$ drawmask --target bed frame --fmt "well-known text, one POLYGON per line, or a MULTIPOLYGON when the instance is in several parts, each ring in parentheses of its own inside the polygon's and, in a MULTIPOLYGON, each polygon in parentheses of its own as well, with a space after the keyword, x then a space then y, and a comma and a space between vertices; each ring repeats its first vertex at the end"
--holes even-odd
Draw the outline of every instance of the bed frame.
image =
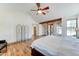
POLYGON ((34 56, 45 56, 45 55, 41 53, 34 48, 31 48, 31 55, 34 56))

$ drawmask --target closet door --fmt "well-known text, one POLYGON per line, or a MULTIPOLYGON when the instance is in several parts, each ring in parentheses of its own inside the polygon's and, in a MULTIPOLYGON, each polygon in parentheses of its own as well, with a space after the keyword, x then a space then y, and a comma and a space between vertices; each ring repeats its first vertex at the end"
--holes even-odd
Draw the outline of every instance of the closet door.
POLYGON ((18 41, 22 40, 21 31, 21 25, 19 24, 17 25, 16 26, 16 41, 18 41))
POLYGON ((25 29, 26 31, 25 26, 26 25, 22 25, 21 28, 21 36, 22 38, 20 39, 25 40, 26 39, 25 36, 26 34, 25 29))

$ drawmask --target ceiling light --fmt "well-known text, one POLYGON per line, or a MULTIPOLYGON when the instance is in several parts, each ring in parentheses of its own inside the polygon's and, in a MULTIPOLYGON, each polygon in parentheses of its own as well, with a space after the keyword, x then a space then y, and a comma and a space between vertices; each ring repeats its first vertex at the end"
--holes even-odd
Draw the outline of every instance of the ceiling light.
POLYGON ((38 13, 42 13, 42 11, 40 10, 38 10, 38 13))

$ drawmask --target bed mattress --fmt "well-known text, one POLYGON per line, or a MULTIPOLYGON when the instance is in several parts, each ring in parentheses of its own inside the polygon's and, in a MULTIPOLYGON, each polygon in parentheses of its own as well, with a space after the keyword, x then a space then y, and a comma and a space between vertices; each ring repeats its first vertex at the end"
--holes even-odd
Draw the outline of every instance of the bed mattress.
POLYGON ((34 41, 31 46, 31 47, 36 49, 38 51, 47 56, 53 56, 51 55, 58 56, 78 56, 79 54, 79 40, 74 38, 69 37, 55 36, 45 36, 47 37, 43 37, 34 41))

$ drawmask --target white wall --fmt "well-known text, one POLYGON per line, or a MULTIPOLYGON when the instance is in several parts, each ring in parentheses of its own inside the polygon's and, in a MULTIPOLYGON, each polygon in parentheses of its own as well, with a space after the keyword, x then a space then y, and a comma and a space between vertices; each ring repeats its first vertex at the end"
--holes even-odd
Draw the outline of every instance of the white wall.
POLYGON ((27 35, 26 39, 31 38, 32 34, 32 24, 35 24, 37 22, 33 21, 33 20, 27 13, 23 13, 18 11, 18 10, 8 8, 5 4, 0 4, 0 40, 4 40, 4 39, 8 42, 10 43, 13 42, 17 41, 16 36, 16 26, 17 24, 21 24, 26 26, 26 30, 28 31, 26 31, 27 35))

